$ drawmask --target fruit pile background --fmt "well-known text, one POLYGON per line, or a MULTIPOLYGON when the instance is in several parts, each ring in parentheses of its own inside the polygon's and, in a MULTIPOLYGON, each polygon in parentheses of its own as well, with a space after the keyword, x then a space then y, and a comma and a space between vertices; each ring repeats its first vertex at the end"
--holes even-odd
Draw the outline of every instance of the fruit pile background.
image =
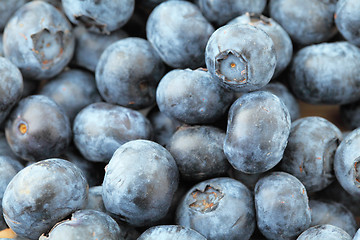
POLYGON ((194 239, 285 240, 289 239, 360 240, 360 101, 360 0, 77 0, 1 0, 0 8, 0 239, 45 240, 70 239, 140 239, 194 239))

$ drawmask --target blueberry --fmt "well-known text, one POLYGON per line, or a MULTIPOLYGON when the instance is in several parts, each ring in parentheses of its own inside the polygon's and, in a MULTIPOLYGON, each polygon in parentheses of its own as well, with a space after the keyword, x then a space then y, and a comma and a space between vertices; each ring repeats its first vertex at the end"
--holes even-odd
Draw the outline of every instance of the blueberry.
POLYGON ((245 13, 247 14, 242 15, 231 20, 228 24, 246 24, 254 26, 266 32, 272 40, 274 44, 275 52, 276 52, 277 60, 275 71, 273 77, 274 78, 280 75, 289 64, 292 58, 293 51, 293 47, 292 42, 288 34, 277 22, 272 19, 259 14, 249 13, 245 13))
POLYGON ((176 217, 176 222, 180 225, 194 229, 210 240, 219 239, 241 239, 248 240, 252 234, 256 225, 255 220, 255 216, 253 196, 249 189, 239 181, 229 178, 213 178, 199 183, 192 187, 186 194, 178 207, 176 217))
POLYGON ((291 122, 289 113, 285 105, 278 97, 271 93, 263 91, 259 91, 245 94, 233 103, 229 112, 228 123, 224 145, 224 152, 231 165, 237 170, 251 174, 264 172, 274 167, 282 158, 288 139, 290 131, 290 126, 291 122))
POLYGON ((74 121, 73 128, 73 140, 77 148, 86 159, 96 162, 108 162, 117 148, 128 141, 136 139, 149 139, 152 135, 152 129, 150 123, 140 112, 123 107, 107 103, 100 102, 91 104, 79 112, 74 121))
POLYGON ((337 0, 314 1, 312 0, 271 0, 269 4, 269 9, 270 17, 280 24, 290 36, 295 43, 302 45, 308 45, 321 42, 326 41, 336 34, 337 30, 335 26, 334 19, 335 8, 337 0))
POLYGON ((142 233, 138 239, 139 240, 160 240, 177 239, 198 240, 206 240, 206 238, 197 232, 189 228, 178 225, 162 225, 160 226, 155 226, 148 229, 143 233, 142 233))
POLYGON ((222 88, 217 82, 213 80, 210 74, 206 70, 202 69, 193 70, 189 69, 176 69, 169 72, 161 79, 156 91, 156 101, 161 112, 181 122, 189 124, 202 124, 214 122, 222 117, 233 100, 234 94, 222 88))
POLYGON ((335 154, 334 165, 335 174, 337 179, 341 185, 349 194, 353 195, 358 198, 360 197, 360 164, 358 164, 360 161, 359 145, 360 143, 360 128, 354 130, 345 137, 337 149, 335 154))
POLYGON ((27 2, 27 0, 2 0, 0 6, 0 31, 3 30, 6 25, 6 24, 11 17, 18 8, 19 8, 27 2))
POLYGON ((96 67, 101 55, 106 48, 111 44, 121 39, 128 37, 128 34, 124 31, 120 29, 111 33, 110 35, 106 35, 95 33, 88 31, 85 27, 81 26, 76 26, 73 31, 76 39, 76 47, 74 55, 74 61, 77 65, 85 68, 93 72, 95 72, 96 67))
POLYGON ((0 123, 2 123, 9 113, 12 108, 20 99, 22 95, 24 86, 23 85, 23 78, 18 68, 11 62, 5 58, 0 56, 0 123))
POLYGON ((42 1, 31 1, 23 6, 12 16, 4 30, 3 43, 5 56, 19 68, 25 78, 40 79, 45 79, 53 77, 62 71, 64 67, 68 64, 72 57, 75 45, 74 37, 70 24, 62 13, 50 4, 42 1))
POLYGON ((292 122, 300 117, 300 109, 298 101, 285 85, 279 82, 271 82, 264 87, 259 90, 263 91, 267 91, 270 92, 280 98, 288 109, 292 122))
MULTIPOLYGON (((0 158, 0 177, 1 175, 0 182, 0 204, 2 201, 5 190, 7 186, 11 180, 16 174, 19 171, 23 168, 22 164, 12 157, 11 156, 1 155, 0 158)), ((7 226, 3 218, 3 211, 1 207, 0 208, 0 231, 6 228, 7 228, 7 226)))
POLYGON ((94 239, 119 240, 121 236, 121 231, 118 225, 115 220, 108 215, 102 212, 94 210, 80 210, 73 213, 71 219, 60 222, 54 226, 54 227, 47 236, 43 235, 38 240, 61 240, 65 239, 69 240, 86 239, 94 239))
POLYGON ((298 240, 352 240, 352 237, 343 230, 342 229, 332 225, 324 224, 326 225, 320 225, 312 227, 303 232, 297 239, 298 240))
POLYGON ((178 169, 174 160, 170 153, 163 147, 157 143, 146 140, 134 140, 126 143, 117 149, 107 166, 103 184, 103 191, 102 195, 105 207, 110 212, 118 217, 122 220, 136 226, 142 226, 149 225, 165 216, 170 206, 175 191, 178 185, 178 169))
POLYGON ((69 118, 71 123, 79 111, 92 103, 102 101, 97 89, 94 76, 92 74, 82 70, 73 69, 73 70, 66 71, 57 76, 46 84, 39 93, 40 94, 47 96, 53 99, 65 112, 69 118))
POLYGON ((151 123, 153 128, 154 136, 154 141, 164 146, 167 145, 171 137, 176 130, 181 126, 180 122, 174 119, 169 117, 163 113, 157 108, 159 107, 155 107, 151 109, 152 110, 148 113, 147 117, 151 123))
POLYGON ((98 33, 107 34, 125 25, 132 15, 134 10, 135 2, 134 0, 117 0, 107 1, 91 0, 87 1, 79 0, 62 0, 64 12, 71 22, 77 25, 80 24, 84 26, 91 31, 98 33))
POLYGON ((227 22, 236 17, 246 13, 247 12, 256 13, 261 14, 265 8, 266 4, 266 0, 197 0, 197 3, 201 11, 206 18, 211 22, 218 26, 224 25, 227 22))
POLYGON ((337 127, 327 120, 321 117, 306 117, 297 120, 292 124, 290 134, 281 164, 281 169, 297 177, 305 186, 308 192, 313 192, 321 190, 328 186, 335 178, 333 167, 335 152, 340 143, 342 136, 341 132, 337 127))
POLYGON ((311 220, 311 213, 307 193, 303 184, 295 177, 287 173, 281 172, 273 172, 259 180, 256 185, 254 190, 255 196, 255 205, 257 221, 257 225, 262 234, 268 239, 280 240, 293 239, 310 226, 311 220))
POLYGON ((323 43, 313 45, 303 48, 295 54, 291 67, 291 73, 289 79, 290 86, 296 97, 305 102, 312 104, 345 104, 358 100, 360 95, 360 68, 357 67, 360 65, 360 49, 347 42, 335 42, 331 43, 323 43))
POLYGON ((336 7, 335 17, 334 15, 336 25, 339 31, 346 40, 360 47, 360 33, 358 30, 360 27, 360 17, 358 13, 360 10, 360 2, 356 0, 338 0, 336 7))
POLYGON ((276 65, 276 54, 273 42, 269 35, 262 30, 253 26, 241 24, 230 24, 217 29, 211 36, 206 46, 205 57, 206 65, 214 80, 219 81, 225 87, 237 91, 247 92, 256 90, 266 85, 271 79, 274 73, 276 65))
POLYGON ((68 161, 60 159, 47 159, 33 164, 23 169, 14 176, 5 191, 2 204, 5 221, 18 236, 25 237, 32 239, 38 239, 41 234, 49 230, 56 223, 61 220, 74 211, 83 208, 86 203, 88 190, 88 186, 85 178, 82 174, 80 169, 68 161))
POLYGON ((159 56, 149 42, 140 38, 125 38, 114 43, 107 47, 101 56, 96 68, 96 81, 98 89, 101 95, 107 102, 135 109, 139 109, 148 107, 155 103, 156 88, 160 80, 164 73, 164 66, 159 56))
POLYGON ((325 224, 329 224, 340 228, 347 232, 350 236, 354 236, 357 229, 357 224, 354 216, 343 204, 336 202, 332 201, 328 201, 310 200, 309 203, 311 210, 311 226, 313 226, 325 224))
POLYGON ((146 24, 146 34, 148 39, 159 54, 161 58, 165 63, 174 68, 190 68, 195 69, 204 65, 204 51, 207 42, 214 29, 201 13, 201 12, 197 6, 187 1, 166 1, 157 6, 151 13, 146 24))
POLYGON ((181 178, 188 181, 200 181, 215 177, 226 176, 226 173, 230 166, 223 151, 223 144, 225 137, 225 133, 221 130, 217 128, 209 126, 193 126, 189 127, 181 127, 174 133, 166 147, 174 158, 178 166, 181 178))
POLYGON ((60 107, 51 99, 43 95, 33 95, 21 100, 11 113, 6 123, 5 132, 7 140, 13 152, 19 157, 25 160, 32 161, 37 161, 52 157, 56 157, 65 152, 71 140, 72 134, 69 119, 60 107))

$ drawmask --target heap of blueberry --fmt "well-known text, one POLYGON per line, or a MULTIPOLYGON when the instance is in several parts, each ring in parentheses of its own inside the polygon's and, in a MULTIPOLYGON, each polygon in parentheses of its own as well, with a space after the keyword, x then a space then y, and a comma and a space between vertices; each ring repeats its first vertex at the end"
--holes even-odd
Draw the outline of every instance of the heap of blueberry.
POLYGON ((110 240, 181 240, 185 239, 212 240, 356 240, 360 239, 360 100, 360 0, 87 0, 1 0, 0 8, 0 239, 45 240, 105 239, 110 240), (323 110, 323 105, 332 108, 336 119, 317 112, 307 113, 306 108, 323 110))

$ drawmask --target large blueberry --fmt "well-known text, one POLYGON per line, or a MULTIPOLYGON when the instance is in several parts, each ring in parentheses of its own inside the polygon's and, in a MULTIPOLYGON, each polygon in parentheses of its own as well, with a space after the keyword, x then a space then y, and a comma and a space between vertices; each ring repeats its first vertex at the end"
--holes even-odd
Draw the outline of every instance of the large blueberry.
POLYGON ((340 144, 335 153, 334 166, 335 174, 337 179, 343 188, 349 193, 359 198, 360 196, 360 154, 359 150, 360 138, 360 128, 354 130, 346 136, 340 144))
POLYGON ((225 141, 224 142, 224 151, 231 165, 236 169, 245 173, 259 173, 264 172, 274 167, 282 158, 288 139, 290 132, 290 128, 291 122, 289 113, 283 102, 276 96, 270 92, 258 91, 257 92, 247 93, 234 102, 229 111, 228 122, 225 141))
POLYGON ((135 2, 134 0, 89 0, 85 1, 81 0, 62 0, 62 4, 64 12, 71 22, 78 25, 79 24, 83 25, 91 31, 99 33, 108 34, 112 31, 116 30, 125 25, 132 15, 134 10, 135 2))
POLYGON ((253 196, 249 189, 239 181, 229 178, 214 178, 199 183, 192 187, 186 194, 177 209, 176 220, 178 224, 194 229, 210 240, 222 239, 235 240, 248 240, 252 234, 255 228, 255 216, 253 196))
POLYGON ((107 102, 135 109, 139 109, 148 107, 155 103, 156 88, 160 80, 164 73, 164 66, 159 56, 149 42, 140 38, 125 38, 114 43, 107 47, 101 56, 96 68, 96 84, 101 95, 107 102))
POLYGON ((85 27, 81 26, 74 27, 74 32, 76 40, 76 46, 74 56, 74 63, 91 71, 95 72, 96 67, 101 55, 106 48, 111 44, 121 39, 128 37, 128 34, 124 31, 120 29, 111 33, 110 35, 106 35, 95 33, 88 31, 85 27))
POLYGON ((276 54, 274 44, 272 40, 267 33, 260 29, 250 25, 240 24, 230 24, 217 29, 211 36, 206 46, 205 57, 206 65, 214 80, 219 81, 225 87, 237 91, 254 91, 266 85, 271 79, 274 73, 276 65, 276 54))
POLYGON ((303 184, 295 177, 287 173, 281 172, 273 172, 259 180, 256 185, 254 190, 255 196, 255 205, 258 228, 267 239, 278 240, 284 240, 293 239, 310 226, 311 222, 311 212, 309 206, 309 202, 306 190, 303 184))
POLYGON ((94 76, 90 73, 82 70, 73 69, 73 70, 66 71, 57 76, 42 87, 44 88, 38 93, 47 96, 53 99, 65 112, 69 118, 71 123, 79 111, 92 103, 102 101, 97 89, 94 76))
POLYGON ((333 167, 335 152, 342 139, 342 133, 336 126, 327 120, 321 117, 306 117, 296 120, 292 125, 288 141, 281 164, 281 169, 297 177, 305 186, 308 192, 313 192, 321 190, 328 186, 335 178, 333 167))
POLYGON ((227 24, 246 24, 254 26, 264 31, 269 35, 273 42, 277 58, 276 57, 277 61, 275 71, 273 77, 274 78, 280 75, 290 62, 292 58, 293 52, 293 47, 292 42, 288 34, 277 22, 272 19, 259 14, 247 13, 233 19, 227 24))
POLYGON ((6 123, 5 132, 8 143, 15 154, 20 158, 31 161, 36 161, 52 157, 57 157, 61 154, 64 153, 70 143, 72 135, 70 122, 64 111, 51 99, 49 97, 42 95, 33 95, 21 100, 10 115, 6 123))
POLYGON ((231 167, 223 151, 223 144, 225 137, 225 133, 221 130, 217 128, 208 126, 193 126, 191 127, 181 127, 174 133, 166 147, 174 158, 178 166, 181 178, 188 181, 199 181, 220 176, 225 176, 227 171, 231 167))
POLYGON ((313 104, 346 104, 360 99, 360 67, 360 49, 353 45, 347 42, 334 42, 332 43, 326 43, 316 44, 303 48, 295 54, 291 67, 291 73, 289 79, 290 86, 296 97, 303 101, 313 104))
POLYGON ((309 200, 309 204, 311 211, 311 226, 313 226, 325 224, 329 224, 340 228, 347 232, 350 236, 354 236, 357 229, 357 224, 354 215, 342 204, 337 202, 331 201, 309 200))
POLYGON ((360 26, 360 15, 358 14, 360 10, 360 1, 356 0, 338 0, 336 7, 335 17, 334 15, 336 25, 339 31, 345 39, 354 44, 360 47, 360 34, 359 30, 360 26))
POLYGON ((88 191, 88 186, 85 178, 80 169, 70 162, 62 159, 48 159, 32 164, 18 172, 9 184, 5 191, 2 203, 5 221, 18 236, 34 239, 38 239, 41 234, 48 231, 53 225, 64 218, 71 213, 84 207, 86 203, 88 191))
POLYGON ((166 1, 157 6, 151 13, 146 24, 146 33, 147 37, 165 63, 174 68, 196 68, 204 66, 204 51, 207 42, 214 29, 201 13, 201 12, 197 6, 187 1, 166 1))
POLYGON ((223 116, 234 98, 234 94, 222 88, 211 76, 208 71, 201 69, 194 70, 188 69, 176 69, 167 73, 161 80, 156 91, 156 101, 160 111, 168 116, 188 124, 201 124, 214 122, 223 116))
POLYGON ((0 123, 2 123, 12 108, 20 99, 22 95, 24 86, 22 74, 16 66, 6 58, 0 56, 0 123))
POLYGON ((197 3, 201 11, 206 18, 211 22, 218 26, 224 25, 227 22, 236 17, 246 13, 247 12, 256 13, 261 14, 265 8, 267 1, 265 0, 197 0, 197 3))
POLYGON ((103 191, 102 195, 105 207, 110 212, 118 217, 122 220, 136 226, 141 226, 150 225, 165 216, 170 206, 173 197, 178 185, 178 169, 174 159, 168 151, 160 145, 154 142, 146 140, 134 140, 126 143, 117 149, 107 166, 103 184, 103 191))
POLYGON ((48 236, 42 235, 38 240, 64 240, 93 239, 116 240, 122 239, 120 227, 118 225, 115 220, 105 213, 99 211, 93 210, 80 210, 73 213, 71 219, 69 220, 62 221, 55 225, 53 229, 46 235, 48 236))
POLYGON ((23 6, 12 16, 4 30, 3 43, 5 56, 19 68, 25 78, 44 79, 50 78, 60 73, 65 66, 69 63, 73 55, 75 45, 75 41, 71 26, 64 15, 53 6, 43 1, 31 1, 23 6))
POLYGON ((73 129, 74 138, 73 139, 76 146, 83 156, 90 161, 101 162, 108 162, 117 148, 128 141, 136 139, 149 139, 152 135, 152 130, 150 122, 138 111, 115 105, 107 103, 100 102, 98 103, 94 103, 81 110, 74 120, 73 129))
POLYGON ((318 225, 310 228, 303 232, 297 239, 298 240, 352 240, 352 238, 350 235, 340 228, 332 225, 326 224, 324 225, 318 225))
POLYGON ((294 42, 304 46, 329 40, 337 31, 334 21, 335 8, 337 0, 319 0, 315 1, 311 0, 271 0, 269 4, 269 10, 270 16, 282 26, 290 36, 294 42))
POLYGON ((162 226, 157 226, 149 228, 145 232, 141 234, 138 240, 163 240, 174 239, 199 240, 206 240, 206 238, 194 230, 193 230, 189 228, 178 225, 160 225, 162 226))

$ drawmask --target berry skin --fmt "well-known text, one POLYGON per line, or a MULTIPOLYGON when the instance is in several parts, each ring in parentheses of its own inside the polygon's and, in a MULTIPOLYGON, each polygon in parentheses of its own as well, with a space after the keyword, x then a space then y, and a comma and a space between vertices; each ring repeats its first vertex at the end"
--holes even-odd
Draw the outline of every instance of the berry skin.
POLYGON ((293 239, 310 226, 311 222, 311 212, 309 206, 309 202, 306 190, 303 184, 295 177, 287 173, 281 172, 273 172, 268 175, 260 179, 257 183, 254 190, 255 198, 255 205, 257 221, 257 225, 262 234, 268 239, 275 240, 282 240, 293 239))
POLYGON ((9 184, 5 191, 2 203, 5 221, 18 236, 33 239, 38 239, 42 233, 47 232, 56 223, 75 211, 84 208, 86 203, 88 191, 88 184, 80 169, 70 162, 62 159, 55 158, 45 160, 32 164, 18 172, 9 184))
POLYGON ((71 128, 69 119, 65 113, 53 100, 46 96, 42 95, 32 95, 21 100, 12 112, 7 120, 5 128, 5 132, 7 140, 13 152, 19 157, 25 160, 32 161, 37 161, 53 157, 57 157, 65 152, 70 143, 72 136, 71 128))
POLYGON ((223 87, 240 92, 245 92, 257 90, 266 85, 271 79, 274 73, 276 65, 276 54, 273 42, 269 35, 262 30, 251 25, 239 24, 230 24, 219 28, 212 34, 206 46, 205 55, 206 66, 214 79, 222 84, 223 87))
POLYGON ((341 41, 337 42, 315 44, 302 48, 294 56, 290 69, 289 83, 292 91, 297 98, 305 102, 312 104, 345 104, 359 100, 360 96, 360 67, 360 49, 348 42, 341 41))
POLYGON ((146 32, 147 38, 154 47, 163 61, 168 65, 174 68, 189 68, 194 69, 204 66, 204 50, 207 42, 214 29, 210 23, 205 18, 197 6, 187 1, 165 1, 156 7, 151 13, 147 21, 146 28, 146 32))
POLYGON ((223 239, 235 240, 238 239, 249 240, 255 228, 255 216, 253 196, 249 189, 239 181, 229 178, 213 178, 201 182, 192 187, 185 195, 178 207, 176 215, 176 221, 179 225, 191 228, 197 231, 210 240, 223 239))
POLYGON ((198 69, 194 70, 188 69, 176 69, 169 72, 161 79, 156 91, 156 101, 159 108, 162 113, 181 122, 189 124, 202 124, 214 122, 222 117, 234 99, 234 94, 231 92, 223 88, 214 80, 206 69, 198 69))
POLYGON ((147 140, 134 140, 126 143, 117 149, 106 168, 106 173, 104 179, 102 196, 106 210, 115 215, 121 220, 129 223, 134 226, 149 226, 164 217, 169 209, 171 202, 178 185, 179 172, 175 161, 169 152, 162 146, 154 142, 147 140))
POLYGON ((164 73, 165 68, 159 56, 149 42, 140 38, 125 38, 114 43, 107 47, 101 56, 96 68, 96 82, 98 90, 105 101, 111 103, 134 109, 140 109, 148 107, 155 103, 156 88, 160 80, 164 73))
POLYGON ((290 132, 290 128, 291 122, 289 113, 285 105, 278 97, 271 93, 263 91, 259 91, 245 94, 233 103, 229 111, 228 123, 224 145, 224 152, 229 162, 235 169, 243 172, 252 174, 264 172, 274 167, 282 158, 288 139, 290 132))
POLYGON ((126 24, 132 15, 134 10, 135 2, 134 0, 90 0, 86 1, 78 0, 62 0, 62 4, 64 12, 71 22, 77 25, 83 25, 91 31, 97 33, 106 34, 110 34, 110 32, 120 28, 121 27, 126 24))
POLYGON ((51 78, 60 73, 63 69, 70 61, 73 55, 75 44, 75 40, 70 23, 62 13, 50 4, 43 1, 31 1, 16 11, 7 24, 4 30, 3 45, 5 56, 19 68, 24 77, 38 80, 51 78))

